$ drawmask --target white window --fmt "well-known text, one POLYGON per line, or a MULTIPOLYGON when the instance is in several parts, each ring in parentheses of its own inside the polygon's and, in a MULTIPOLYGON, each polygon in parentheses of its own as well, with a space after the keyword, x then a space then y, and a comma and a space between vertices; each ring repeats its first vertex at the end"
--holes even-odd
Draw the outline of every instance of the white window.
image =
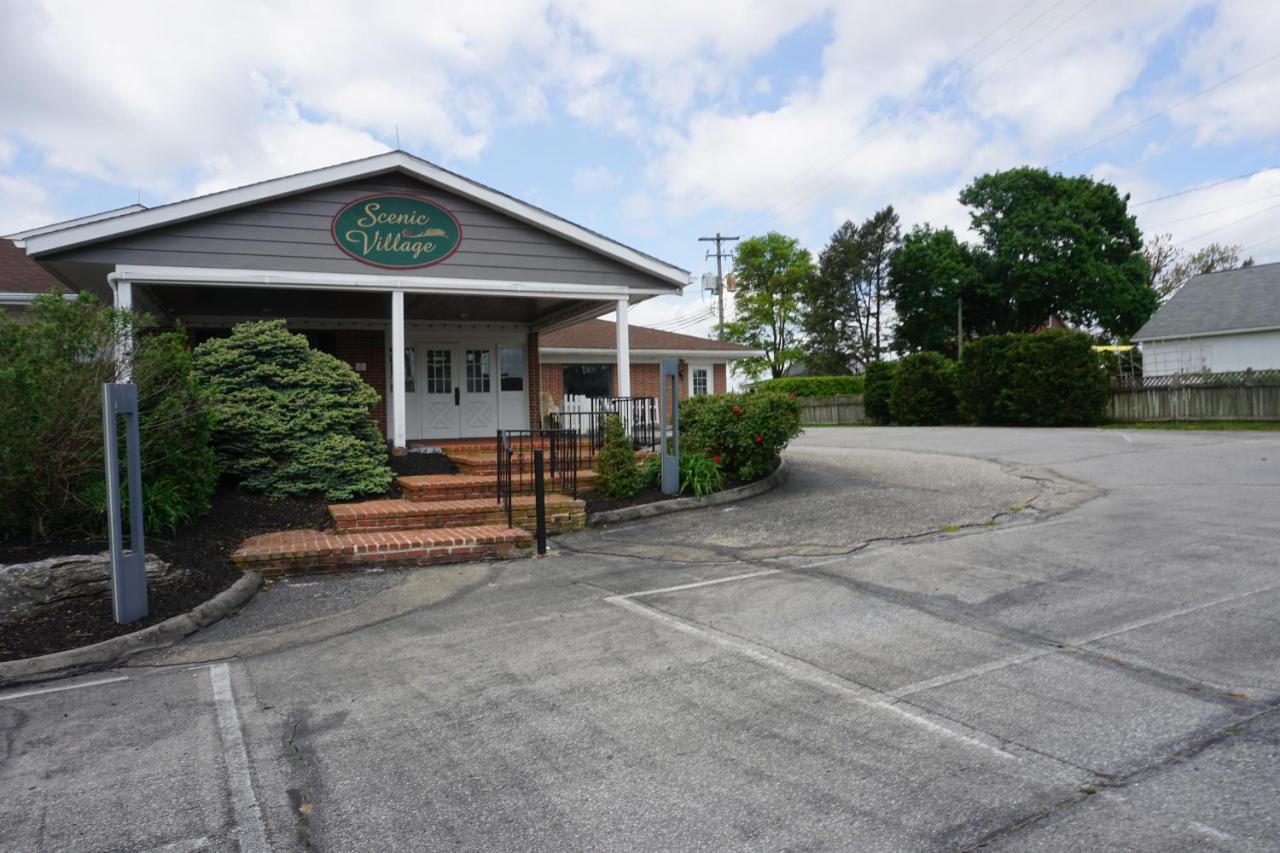
POLYGON ((521 348, 510 348, 504 347, 499 350, 500 384, 500 391, 524 391, 525 357, 525 350, 521 348))
POLYGON ((490 365, 490 350, 472 350, 468 349, 465 355, 466 377, 466 389, 468 393, 489 393, 491 372, 490 365))
POLYGON ((414 347, 406 347, 404 351, 405 367, 405 393, 414 393, 416 385, 416 353, 414 347))
POLYGON ((452 351, 445 349, 428 349, 427 353, 426 370, 427 394, 447 394, 452 392, 452 370, 451 363, 452 351))
POLYGON ((711 371, 709 367, 705 366, 690 366, 690 394, 693 396, 706 395, 711 392, 711 385, 710 381, 711 371))

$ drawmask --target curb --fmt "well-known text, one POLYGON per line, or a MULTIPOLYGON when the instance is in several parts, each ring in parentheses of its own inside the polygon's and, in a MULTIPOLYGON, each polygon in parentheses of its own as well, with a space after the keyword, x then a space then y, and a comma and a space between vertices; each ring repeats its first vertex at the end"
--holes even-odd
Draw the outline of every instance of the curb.
POLYGON ((586 525, 592 527, 653 517, 676 512, 698 509, 726 504, 757 496, 767 492, 786 482, 789 476, 789 465, 784 457, 774 471, 762 479, 750 484, 700 497, 693 496, 661 501, 589 514, 586 525))
POLYGON ((247 572, 230 587, 192 610, 143 629, 86 646, 45 655, 0 663, 0 686, 61 677, 116 664, 141 651, 165 647, 221 619, 246 604, 259 590, 262 579, 257 572, 247 572))

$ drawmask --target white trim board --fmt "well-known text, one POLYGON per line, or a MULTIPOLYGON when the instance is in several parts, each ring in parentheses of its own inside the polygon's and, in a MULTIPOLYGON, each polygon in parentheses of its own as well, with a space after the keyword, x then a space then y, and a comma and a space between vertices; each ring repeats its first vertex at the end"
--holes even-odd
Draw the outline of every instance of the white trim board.
MULTIPOLYGON (((724 351, 681 349, 638 349, 631 347, 630 354, 632 361, 648 359, 653 360, 664 358, 680 358, 687 361, 716 362, 736 361, 744 358, 762 356, 763 352, 734 350, 724 351)), ((616 349, 588 348, 539 347, 540 357, 548 361, 564 360, 568 361, 589 362, 593 359, 616 359, 616 349)))
POLYGON ((117 265, 116 271, 108 276, 110 282, 124 281, 145 285, 190 285, 195 284, 317 290, 421 293, 588 300, 613 303, 602 307, 601 313, 607 312, 618 299, 656 295, 669 292, 661 288, 626 285, 597 285, 544 281, 521 281, 494 279, 472 279, 432 276, 404 276, 189 267, 117 265))
POLYGON ((127 235, 303 192, 392 172, 401 172, 447 190, 653 276, 667 284, 660 292, 680 292, 692 281, 688 271, 652 257, 529 204, 399 150, 366 158, 99 220, 84 222, 73 220, 71 224, 33 234, 23 242, 29 255, 40 255, 127 235))
POLYGON ((1135 343, 1161 343, 1200 338, 1247 334, 1280 331, 1280 326, 1272 325, 1270 326, 1202 332, 1141 338, 1136 337, 1131 340, 1135 343))

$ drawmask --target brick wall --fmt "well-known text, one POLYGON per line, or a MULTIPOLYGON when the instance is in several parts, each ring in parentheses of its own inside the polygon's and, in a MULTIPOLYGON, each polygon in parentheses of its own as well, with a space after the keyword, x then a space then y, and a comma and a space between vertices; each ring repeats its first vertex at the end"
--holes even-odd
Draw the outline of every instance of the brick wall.
POLYGON ((718 394, 726 393, 727 389, 727 376, 726 363, 721 362, 713 364, 713 393, 718 394))
POLYGON ((364 381, 376 390, 379 396, 379 401, 370 412, 370 417, 385 437, 386 433, 386 346, 383 332, 375 330, 340 330, 335 333, 334 355, 354 368, 360 362, 364 362, 365 370, 359 374, 364 381))
MULTIPOLYGON (((660 364, 652 362, 633 362, 631 366, 631 395, 638 397, 657 397, 659 389, 660 364)), ((554 400, 559 401, 563 396, 563 363, 547 362, 541 365, 540 375, 541 387, 551 395, 554 400)), ((713 364, 713 393, 724 393, 727 388, 725 363, 713 364)), ((682 359, 679 364, 680 377, 678 383, 680 399, 688 396, 689 387, 688 364, 682 359)), ((617 377, 615 369, 611 382, 611 393, 617 394, 617 377)))

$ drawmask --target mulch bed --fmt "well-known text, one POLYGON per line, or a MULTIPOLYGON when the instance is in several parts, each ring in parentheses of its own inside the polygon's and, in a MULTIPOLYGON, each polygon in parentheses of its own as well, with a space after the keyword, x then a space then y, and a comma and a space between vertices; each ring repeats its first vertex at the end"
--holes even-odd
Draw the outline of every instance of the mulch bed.
MULTIPOLYGON (((109 598, 66 606, 41 618, 0 625, 0 660, 11 660, 74 648, 135 631, 188 611, 229 587, 241 576, 230 561, 230 554, 249 536, 286 528, 324 528, 330 524, 326 501, 320 498, 275 500, 258 495, 242 494, 233 484, 219 487, 208 515, 171 533, 149 535, 146 540, 147 550, 188 572, 188 582, 176 586, 153 586, 149 591, 150 616, 128 625, 115 624, 109 598)), ((0 542, 0 563, 28 562, 58 555, 97 553, 108 550, 106 539, 65 538, 47 541, 9 540, 0 542)))
POLYGON ((390 457, 389 465, 396 476, 430 475, 435 474, 451 474, 456 473, 456 468, 446 455, 442 453, 410 453, 390 457))
MULTIPOLYGON (((666 495, 656 488, 652 487, 647 487, 642 489, 634 496, 630 498, 614 498, 597 491, 584 492, 580 496, 586 504, 586 511, 589 515, 599 512, 647 504, 660 501, 692 496, 692 492, 679 495, 666 495)), ((747 483, 726 477, 722 491, 745 485, 747 483)))

